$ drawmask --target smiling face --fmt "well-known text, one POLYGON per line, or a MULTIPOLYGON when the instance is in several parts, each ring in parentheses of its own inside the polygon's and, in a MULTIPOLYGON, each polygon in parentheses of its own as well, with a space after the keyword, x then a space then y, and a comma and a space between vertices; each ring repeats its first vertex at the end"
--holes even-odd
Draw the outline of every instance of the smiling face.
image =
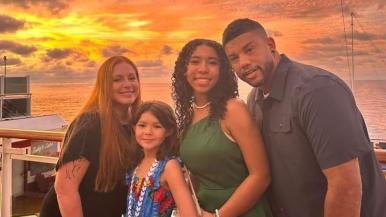
POLYGON ((129 106, 134 103, 137 98, 139 94, 139 82, 134 68, 130 64, 125 62, 122 62, 115 65, 113 69, 112 78, 112 99, 114 104, 124 106, 129 106))
POLYGON ((207 94, 216 84, 219 78, 220 69, 220 65, 219 58, 216 52, 213 48, 206 45, 198 45, 195 49, 190 58, 187 67, 186 78, 188 83, 189 83, 193 90, 193 94, 197 96, 199 94, 207 94))
POLYGON ((155 115, 149 111, 145 111, 140 117, 138 121, 134 126, 135 136, 137 143, 142 147, 144 152, 151 153, 155 155, 163 142, 167 136, 167 131, 163 125, 159 121, 155 115))
POLYGON ((236 73, 240 79, 246 82, 252 86, 257 87, 263 86, 265 82, 269 79, 272 74, 275 67, 274 56, 275 48, 275 44, 272 38, 263 37, 255 31, 251 31, 242 34, 229 41, 225 46, 225 50, 233 69, 236 73))

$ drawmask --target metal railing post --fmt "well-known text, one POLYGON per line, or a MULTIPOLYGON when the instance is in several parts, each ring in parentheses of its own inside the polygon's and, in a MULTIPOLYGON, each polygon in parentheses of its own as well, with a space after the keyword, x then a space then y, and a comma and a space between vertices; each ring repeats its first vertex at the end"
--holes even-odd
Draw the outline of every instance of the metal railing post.
POLYGON ((3 138, 2 161, 1 179, 2 183, 1 202, 1 217, 11 217, 12 211, 12 163, 11 154, 7 152, 11 147, 11 139, 7 138, 3 138))

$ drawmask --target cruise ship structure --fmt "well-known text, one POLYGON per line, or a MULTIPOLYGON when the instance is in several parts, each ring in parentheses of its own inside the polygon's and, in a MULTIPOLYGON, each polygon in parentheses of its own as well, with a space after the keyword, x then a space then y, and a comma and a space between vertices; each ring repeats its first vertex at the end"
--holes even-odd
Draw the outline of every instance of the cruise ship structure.
POLYGON ((67 124, 65 120, 57 114, 36 116, 31 115, 31 107, 30 76, 14 76, 10 77, 0 76, 0 129, 7 129, 6 134, 18 134, 13 137, 2 137, 0 144, 1 154, 1 216, 5 217, 14 216, 36 216, 31 213, 24 213, 15 209, 17 204, 18 198, 36 193, 44 193, 50 185, 54 179, 54 169, 60 148, 60 142, 67 124), (48 132, 57 133, 60 137, 52 140, 46 140, 44 135, 39 137, 33 136, 35 133, 48 132))

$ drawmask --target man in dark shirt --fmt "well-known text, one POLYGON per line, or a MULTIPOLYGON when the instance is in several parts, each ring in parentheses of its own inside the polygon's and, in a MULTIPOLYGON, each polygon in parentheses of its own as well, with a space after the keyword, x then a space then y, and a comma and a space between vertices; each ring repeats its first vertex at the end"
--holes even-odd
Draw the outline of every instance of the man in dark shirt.
POLYGON ((276 49, 275 41, 267 35, 264 29, 258 22, 248 19, 238 19, 229 24, 223 33, 223 45, 234 70, 238 77, 254 87, 248 99, 248 105, 262 129, 265 144, 271 167, 272 184, 269 191, 272 208, 276 216, 283 217, 386 217, 386 182, 375 157, 362 116, 356 105, 355 100, 350 90, 344 82, 333 74, 317 67, 302 64, 292 61, 284 55, 280 55, 276 49))

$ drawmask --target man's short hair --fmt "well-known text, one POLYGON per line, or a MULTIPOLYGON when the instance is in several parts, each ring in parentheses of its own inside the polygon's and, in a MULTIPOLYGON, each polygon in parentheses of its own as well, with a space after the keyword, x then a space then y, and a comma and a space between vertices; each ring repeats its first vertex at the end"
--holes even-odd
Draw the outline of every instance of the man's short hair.
POLYGON ((256 31, 262 35, 262 36, 267 37, 266 31, 262 25, 256 21, 247 18, 243 18, 241 19, 237 19, 231 22, 226 28, 223 33, 222 43, 224 47, 230 40, 231 40, 242 34, 246 33, 247 32, 256 31))

